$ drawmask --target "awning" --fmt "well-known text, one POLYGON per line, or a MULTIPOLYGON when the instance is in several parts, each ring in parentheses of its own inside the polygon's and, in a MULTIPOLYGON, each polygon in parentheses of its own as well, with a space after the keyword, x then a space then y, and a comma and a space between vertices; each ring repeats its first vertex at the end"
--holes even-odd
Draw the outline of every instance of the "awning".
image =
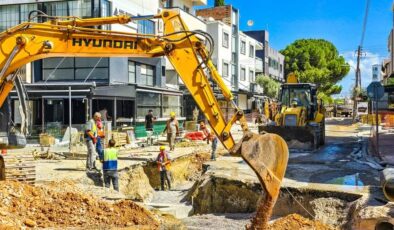
POLYGON ((161 94, 168 95, 183 96, 183 92, 181 91, 170 89, 163 88, 151 87, 145 87, 137 86, 139 87, 135 90, 138 92, 145 92, 161 94))
POLYGON ((136 96, 136 90, 135 85, 111 85, 109 86, 102 86, 94 88, 92 88, 91 92, 91 96, 94 97, 114 97, 131 98, 135 98, 136 96))

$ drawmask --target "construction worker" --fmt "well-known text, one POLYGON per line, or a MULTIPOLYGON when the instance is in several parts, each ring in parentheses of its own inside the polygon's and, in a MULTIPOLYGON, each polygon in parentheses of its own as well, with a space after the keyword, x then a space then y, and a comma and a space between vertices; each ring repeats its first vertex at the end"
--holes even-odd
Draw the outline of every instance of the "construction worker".
POLYGON ((176 116, 175 112, 171 112, 170 115, 170 119, 167 120, 165 129, 163 130, 163 134, 166 130, 167 132, 167 141, 169 142, 170 150, 171 151, 173 151, 175 147, 175 139, 178 134, 179 136, 179 124, 176 118, 176 116))
POLYGON ((218 139, 215 135, 206 125, 204 121, 201 121, 200 124, 200 130, 203 132, 204 136, 204 140, 207 140, 207 143, 208 145, 211 140, 212 144, 211 160, 215 161, 216 160, 216 156, 215 155, 218 143, 218 139))
POLYGON ((156 160, 159 172, 160 172, 161 188, 162 191, 164 191, 164 186, 166 180, 168 188, 170 191, 171 189, 171 177, 170 172, 171 160, 168 153, 165 150, 165 146, 160 146, 160 149, 159 147, 160 152, 158 155, 156 160))
POLYGON ((100 159, 104 158, 103 157, 103 153, 104 149, 103 148, 102 141, 105 137, 104 133, 104 129, 102 119, 102 117, 101 117, 96 120, 97 134, 97 136, 96 151, 100 159))
POLYGON ((118 151, 115 147, 116 142, 114 141, 116 140, 110 139, 108 145, 110 147, 104 150, 104 156, 102 161, 103 165, 103 171, 104 181, 105 187, 110 188, 111 181, 114 189, 114 190, 119 191, 118 174, 117 170, 118 160, 117 162, 118 155, 118 151))
POLYGON ((147 135, 147 145, 153 145, 153 124, 157 117, 153 116, 153 110, 150 109, 146 115, 145 118, 145 127, 147 135))
POLYGON ((93 117, 93 118, 89 120, 86 126, 85 131, 85 135, 84 135, 86 142, 87 148, 87 152, 86 169, 90 171, 94 169, 98 170, 96 169, 95 163, 97 155, 96 151, 96 147, 98 132, 96 121, 100 120, 101 116, 101 114, 97 112, 96 112, 93 117))

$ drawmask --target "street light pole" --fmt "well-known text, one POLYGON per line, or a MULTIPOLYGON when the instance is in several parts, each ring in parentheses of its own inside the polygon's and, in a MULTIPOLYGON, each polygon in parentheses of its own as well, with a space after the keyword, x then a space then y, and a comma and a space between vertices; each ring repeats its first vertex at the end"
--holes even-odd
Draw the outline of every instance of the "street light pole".
POLYGON ((357 55, 357 63, 355 73, 355 86, 353 92, 353 110, 352 117, 354 123, 357 113, 357 101, 358 91, 361 90, 361 85, 360 60, 362 51, 362 47, 360 46, 358 46, 357 55))

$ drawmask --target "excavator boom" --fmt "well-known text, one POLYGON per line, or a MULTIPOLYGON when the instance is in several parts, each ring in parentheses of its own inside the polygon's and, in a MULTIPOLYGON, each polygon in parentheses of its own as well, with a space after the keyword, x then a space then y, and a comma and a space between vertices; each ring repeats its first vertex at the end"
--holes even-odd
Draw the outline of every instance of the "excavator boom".
POLYGON ((40 17, 47 17, 48 21, 44 23, 25 22, 0 34, 0 64, 1 68, 0 77, 1 90, 0 95, 0 106, 3 105, 14 84, 13 73, 22 66, 35 60, 53 57, 151 57, 166 56, 190 92, 199 108, 205 115, 210 125, 225 148, 234 154, 241 155, 256 173, 266 192, 266 204, 269 204, 264 218, 259 217, 253 222, 257 228, 266 225, 271 210, 278 196, 281 181, 284 175, 287 164, 288 152, 286 144, 279 136, 268 134, 261 136, 249 132, 244 115, 234 102, 232 94, 218 73, 210 57, 210 53, 203 42, 198 36, 203 36, 208 43, 213 42, 209 35, 200 31, 190 31, 182 19, 178 10, 163 10, 160 14, 152 16, 132 18, 127 16, 116 16, 105 18, 99 18, 81 19, 70 17, 65 20, 59 18, 42 15, 40 17), (134 20, 148 19, 153 18, 162 20, 164 24, 163 35, 159 36, 133 33, 128 33, 94 29, 89 27, 107 24, 124 24, 134 20), (234 105, 235 114, 229 121, 225 120, 211 87, 207 72, 220 89, 225 98, 234 105), (232 125, 239 121, 246 135, 237 146, 230 132, 232 125))

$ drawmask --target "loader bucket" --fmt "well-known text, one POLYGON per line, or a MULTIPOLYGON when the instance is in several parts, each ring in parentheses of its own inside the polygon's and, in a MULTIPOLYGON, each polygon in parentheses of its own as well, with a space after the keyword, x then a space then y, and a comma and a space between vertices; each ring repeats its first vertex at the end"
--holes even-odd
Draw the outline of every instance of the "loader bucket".
POLYGON ((258 129, 259 133, 271 133, 276 134, 282 137, 287 143, 289 148, 304 149, 314 149, 318 147, 319 133, 318 128, 310 126, 272 126, 259 126, 258 129))
POLYGON ((275 134, 265 134, 261 135, 250 132, 246 132, 240 142, 234 146, 234 148, 230 151, 235 154, 240 154, 245 161, 253 170, 256 174, 264 190, 264 196, 257 210, 256 216, 252 221, 251 229, 262 229, 266 228, 274 206, 280 191, 280 186, 287 167, 288 157, 289 156, 287 144, 281 137, 275 134))

